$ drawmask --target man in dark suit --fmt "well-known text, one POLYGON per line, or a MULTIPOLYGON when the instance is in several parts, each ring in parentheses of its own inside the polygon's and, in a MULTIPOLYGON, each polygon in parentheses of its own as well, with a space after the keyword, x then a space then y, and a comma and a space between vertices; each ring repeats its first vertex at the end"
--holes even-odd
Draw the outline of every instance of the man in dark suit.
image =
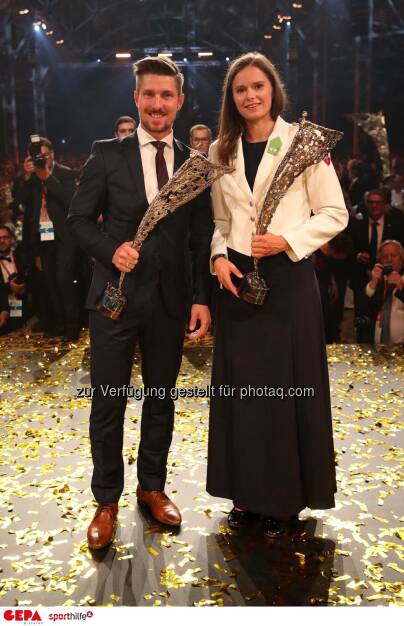
POLYGON ((387 211, 386 199, 382 188, 369 191, 365 195, 367 214, 358 214, 350 221, 349 232, 353 240, 354 248, 352 266, 351 285, 354 290, 357 337, 358 343, 373 343, 373 325, 371 321, 372 314, 369 310, 369 300, 365 294, 364 288, 369 280, 371 268, 375 265, 377 258, 377 251, 382 241, 387 240, 398 240, 403 246, 404 240, 404 217, 391 216, 387 211))
POLYGON ((0 334, 5 334, 21 327, 25 317, 25 301, 27 293, 27 285, 29 269, 25 256, 20 246, 14 250, 15 241, 14 234, 11 228, 5 224, 0 224, 0 291, 2 306, 2 311, 8 311, 6 318, 3 315, 3 322, 0 326, 0 334))
POLYGON ((33 159, 33 143, 28 148, 29 155, 24 162, 24 172, 25 182, 23 192, 23 200, 26 207, 23 228, 23 246, 36 268, 36 297, 40 324, 45 331, 55 335, 64 335, 67 340, 76 340, 79 334, 80 318, 77 283, 78 266, 81 252, 66 226, 66 220, 68 209, 76 187, 74 171, 55 162, 52 146, 48 139, 41 137, 39 142, 41 153, 44 158, 42 166, 38 167, 33 159))
POLYGON ((182 206, 159 222, 145 241, 139 254, 130 246, 146 208, 173 173, 189 156, 189 149, 173 137, 172 126, 184 99, 182 91, 183 78, 175 64, 168 58, 150 57, 135 63, 136 86, 135 97, 141 123, 135 133, 124 138, 95 142, 71 205, 68 223, 82 247, 96 260, 88 299, 91 352, 92 408, 90 418, 90 435, 94 470, 92 480, 93 494, 99 505, 87 535, 89 547, 97 549, 108 545, 113 536, 124 475, 122 454, 124 414, 127 400, 124 393, 118 397, 114 389, 124 389, 130 382, 135 345, 138 341, 142 360, 142 375, 146 393, 142 410, 141 435, 137 468, 138 479, 137 498, 160 523, 176 526, 181 523, 180 512, 164 493, 167 457, 172 436, 174 417, 174 404, 169 391, 175 387, 181 361, 185 326, 191 301, 190 330, 194 339, 204 336, 210 324, 209 301, 209 254, 213 226, 208 193, 182 206), (119 320, 110 320, 95 309, 108 281, 117 285, 121 271, 125 273, 123 289, 127 304, 119 320), (95 226, 102 206, 103 230, 95 226), (112 393, 101 393, 108 386, 112 393))

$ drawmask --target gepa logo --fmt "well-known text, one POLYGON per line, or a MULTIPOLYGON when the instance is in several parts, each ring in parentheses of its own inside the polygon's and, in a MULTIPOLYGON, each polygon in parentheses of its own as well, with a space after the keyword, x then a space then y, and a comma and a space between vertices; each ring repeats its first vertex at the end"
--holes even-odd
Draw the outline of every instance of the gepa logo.
POLYGON ((19 609, 13 610, 9 609, 4 611, 3 615, 5 620, 9 621, 24 622, 41 622, 42 620, 37 610, 33 611, 29 609, 19 609))

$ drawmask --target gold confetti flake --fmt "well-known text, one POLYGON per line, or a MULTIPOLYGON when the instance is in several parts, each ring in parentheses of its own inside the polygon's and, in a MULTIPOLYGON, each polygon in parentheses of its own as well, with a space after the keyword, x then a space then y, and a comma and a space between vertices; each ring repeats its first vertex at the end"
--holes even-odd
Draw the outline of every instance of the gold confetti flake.
POLYGON ((153 557, 155 557, 159 556, 159 552, 155 549, 152 547, 148 547, 147 550, 153 557))
MULTIPOLYGON (((265 604, 271 596, 258 591, 244 597, 242 565, 246 550, 256 550, 269 572, 261 579, 278 583, 281 603, 289 600, 290 575, 299 567, 302 582, 314 571, 329 579, 334 553, 315 541, 335 542, 335 560, 327 604, 334 606, 403 605, 403 518, 394 510, 402 481, 403 450, 398 441, 402 428, 402 364, 398 358, 357 346, 327 346, 332 386, 332 403, 338 483, 337 506, 332 510, 310 512, 322 525, 321 533, 313 539, 310 529, 294 536, 289 551, 284 538, 267 543, 260 533, 244 536, 223 521, 231 507, 230 501, 215 501, 205 492, 204 469, 206 461, 208 407, 205 399, 180 399, 176 405, 175 434, 169 456, 167 480, 168 493, 178 495, 184 522, 179 534, 137 516, 133 470, 137 457, 140 429, 140 402, 128 402, 124 449, 126 490, 121 499, 118 538, 112 545, 106 561, 112 556, 112 574, 119 561, 132 559, 133 575, 137 580, 140 566, 154 571, 162 558, 173 560, 161 570, 158 587, 147 577, 139 601, 159 606, 177 605, 184 597, 195 606, 221 606, 229 601, 235 605, 265 604), (152 548, 147 547, 147 538, 155 536, 152 548), (240 570, 230 568, 234 561, 240 570), (184 492, 189 506, 184 506, 184 492), (204 558, 206 544, 208 564, 204 558)), ((0 443, 0 454, 7 470, 0 475, 0 527, 3 531, 1 550, 2 579, 0 595, 3 605, 25 606, 52 603, 62 606, 115 606, 123 600, 113 593, 102 598, 85 595, 96 581, 98 566, 87 547, 85 533, 95 511, 90 488, 91 458, 88 436, 89 398, 74 397, 76 381, 88 375, 89 358, 87 334, 73 347, 27 332, 0 340, 0 386, 2 415, 5 426, 0 443)), ((202 341, 189 360, 185 354, 177 386, 188 389, 207 385, 211 360, 210 348, 202 341)), ((141 382, 139 356, 135 357, 132 380, 138 387, 141 382)), ((306 602, 317 605, 325 602, 313 594, 306 602)))

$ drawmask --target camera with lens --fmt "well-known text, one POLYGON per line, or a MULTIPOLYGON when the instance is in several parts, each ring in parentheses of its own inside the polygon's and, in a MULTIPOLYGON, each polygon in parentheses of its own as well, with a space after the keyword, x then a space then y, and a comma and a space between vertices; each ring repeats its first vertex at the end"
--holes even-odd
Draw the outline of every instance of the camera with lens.
POLYGON ((39 135, 30 135, 31 142, 31 146, 29 151, 33 161, 34 166, 39 169, 43 169, 46 167, 47 159, 46 155, 42 154, 41 149, 41 139, 39 135))
POLYGON ((383 266, 383 275, 386 276, 387 276, 392 273, 393 269, 392 265, 388 264, 387 264, 383 266))

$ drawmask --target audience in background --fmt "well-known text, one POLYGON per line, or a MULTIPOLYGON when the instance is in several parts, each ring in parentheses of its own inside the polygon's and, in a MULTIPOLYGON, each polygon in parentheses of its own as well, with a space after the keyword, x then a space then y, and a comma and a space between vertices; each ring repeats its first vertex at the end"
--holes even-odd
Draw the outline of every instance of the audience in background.
POLYGON ((0 223, 0 293, 1 291, 0 304, 2 311, 8 311, 8 316, 2 316, 2 323, 0 329, 0 334, 4 334, 21 327, 27 315, 27 311, 26 306, 27 286, 29 279, 29 268, 21 246, 14 250, 16 242, 11 227, 0 223))
POLYGON ((116 121, 114 127, 114 136, 122 138, 134 132, 136 128, 136 121, 132 117, 128 116, 120 116, 116 121))
POLYGON ((339 342, 341 338, 340 335, 340 330, 344 309, 344 304, 346 288, 349 277, 350 261, 353 246, 351 238, 346 232, 342 232, 325 244, 313 254, 313 260, 319 285, 323 311, 326 340, 327 343, 339 342))
MULTIPOLYGON (((391 245, 397 257, 397 245, 404 242, 404 159, 398 155, 392 158, 392 175, 383 181, 379 172, 379 164, 368 161, 363 154, 353 157, 336 157, 334 163, 351 217, 348 228, 313 255, 321 293, 327 342, 337 342, 341 340, 340 326, 344 311, 344 299, 347 283, 354 289, 356 337, 358 342, 373 343, 377 329, 376 319, 380 311, 382 284, 389 284, 386 273, 380 281, 381 265, 389 265, 386 255, 391 253, 391 245), (388 246, 384 248, 385 240, 394 240, 398 242, 388 246), (384 256, 375 258, 379 247, 384 256)), ((89 280, 89 261, 82 256, 77 261, 73 274, 67 263, 67 274, 71 279, 59 278, 58 288, 49 294, 49 283, 38 269, 38 247, 43 248, 38 231, 39 200, 38 187, 49 186, 50 217, 55 217, 56 242, 64 241, 64 218, 70 200, 65 198, 56 209, 52 210, 56 181, 42 182, 29 164, 29 158, 20 167, 8 160, 0 161, 0 224, 13 228, 11 251, 20 242, 24 228, 24 246, 18 245, 15 251, 18 272, 26 277, 23 299, 23 318, 10 317, 9 295, 10 287, 5 279, 3 269, 0 278, 0 333, 7 332, 33 314, 39 317, 42 327, 53 334, 62 332, 66 339, 78 336, 76 321, 68 327, 66 314, 61 315, 72 280, 74 288, 72 303, 77 302, 76 295, 79 290, 79 323, 85 322, 84 302, 89 280), (56 329, 47 324, 50 317, 58 321, 56 329), (55 318, 55 293, 59 293, 57 311, 55 318), (32 193, 36 187, 36 201, 32 193), (32 191, 27 194, 27 186, 32 191)), ((65 156, 54 167, 54 179, 61 162, 68 168, 61 168, 70 182, 61 184, 70 188, 69 195, 74 191, 74 181, 86 159, 86 155, 65 156)), ((212 131, 204 124, 196 124, 190 129, 189 140, 192 148, 207 155, 212 139, 212 131)), ((136 129, 136 121, 128 116, 120 116, 116 122, 114 132, 116 137, 126 136, 136 129)), ((396 287, 391 300, 393 313, 393 340, 397 335, 397 327, 404 322, 399 316, 401 291, 396 287)), ((400 269, 393 269, 391 281, 402 275, 402 259, 400 269)), ((52 264, 51 275, 55 282, 58 264, 52 264)), ((58 244, 62 260, 67 246, 58 244)), ((0 226, 0 255, 2 238, 7 237, 0 226)), ((76 311, 74 319, 77 320, 77 304, 73 304, 76 311)))
POLYGON ((40 324, 42 330, 53 336, 62 336, 69 340, 77 340, 80 329, 80 311, 77 281, 79 273, 79 263, 82 255, 76 243, 72 238, 65 224, 68 209, 76 187, 74 172, 68 168, 55 162, 52 144, 47 138, 40 137, 40 154, 44 158, 42 164, 38 163, 33 142, 28 146, 28 155, 24 161, 24 177, 23 200, 26 207, 23 228, 23 248, 30 257, 34 268, 34 296, 40 324))
POLYGON ((207 155, 210 145, 212 142, 212 133, 211 129, 207 126, 203 124, 195 124, 190 130, 190 144, 191 148, 202 153, 202 154, 207 155))
POLYGON ((386 240, 379 246, 377 262, 372 269, 370 279, 365 289, 365 294, 369 301, 369 307, 375 344, 391 346, 404 343, 404 282, 403 278, 404 264, 404 247, 396 240, 386 240))
POLYGON ((355 316, 357 337, 358 343, 369 343, 373 341, 373 326, 371 314, 369 307, 369 300, 366 296, 364 288, 369 279, 370 271, 376 262, 377 252, 383 240, 392 239, 404 244, 404 215, 397 216, 389 214, 384 191, 380 189, 374 189, 365 193, 364 197, 366 209, 366 213, 359 213, 352 219, 348 228, 353 241, 353 259, 351 277, 351 283, 354 293, 355 316))

